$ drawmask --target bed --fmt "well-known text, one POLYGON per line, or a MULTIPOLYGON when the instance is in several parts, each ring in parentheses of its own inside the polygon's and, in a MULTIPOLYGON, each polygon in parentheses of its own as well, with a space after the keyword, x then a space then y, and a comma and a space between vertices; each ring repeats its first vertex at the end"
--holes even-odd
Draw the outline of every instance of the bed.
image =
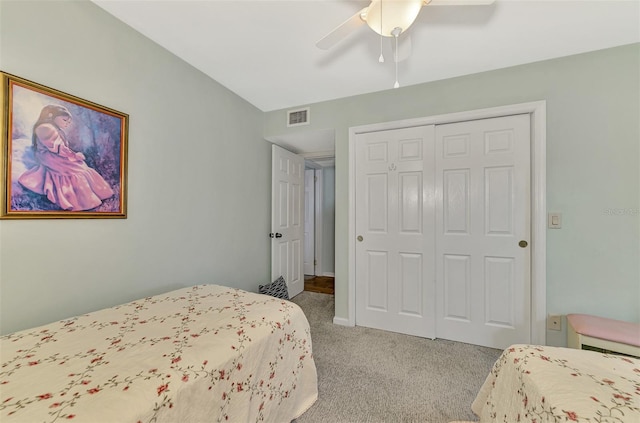
POLYGON ((172 422, 289 422, 304 413, 317 399, 317 380, 308 321, 298 305, 285 300, 215 285, 199 285, 151 297, 28 330, 0 337, 0 422, 57 422, 69 420, 81 422, 172 422))
POLYGON ((513 345, 502 353, 485 381, 472 405, 472 409, 482 422, 553 422, 557 421, 602 422, 640 422, 640 360, 624 356, 565 348, 529 345, 513 345))

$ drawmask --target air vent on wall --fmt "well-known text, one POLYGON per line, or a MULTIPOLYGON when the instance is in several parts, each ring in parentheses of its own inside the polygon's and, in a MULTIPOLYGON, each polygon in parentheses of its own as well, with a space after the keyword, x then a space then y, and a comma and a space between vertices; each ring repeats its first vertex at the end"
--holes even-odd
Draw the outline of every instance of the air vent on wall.
POLYGON ((310 123, 310 108, 303 108, 305 109, 292 110, 287 112, 287 126, 289 127, 302 125, 306 125, 310 123))

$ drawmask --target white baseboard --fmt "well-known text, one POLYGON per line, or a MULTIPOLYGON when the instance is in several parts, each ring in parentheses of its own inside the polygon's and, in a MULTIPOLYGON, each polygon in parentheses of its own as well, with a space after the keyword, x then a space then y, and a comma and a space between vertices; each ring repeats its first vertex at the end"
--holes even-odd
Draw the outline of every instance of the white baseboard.
POLYGON ((335 273, 331 272, 323 272, 323 276, 330 277, 335 277, 335 273))
POLYGON ((353 327, 355 325, 350 324, 349 320, 348 319, 334 316, 333 321, 333 323, 337 325, 353 327))

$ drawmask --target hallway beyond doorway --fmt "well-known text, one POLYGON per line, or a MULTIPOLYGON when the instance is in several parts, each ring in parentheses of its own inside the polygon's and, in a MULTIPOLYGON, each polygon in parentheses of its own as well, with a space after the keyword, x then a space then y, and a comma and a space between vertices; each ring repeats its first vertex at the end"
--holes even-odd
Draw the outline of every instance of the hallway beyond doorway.
POLYGON ((334 277, 322 276, 304 275, 304 290, 308 291, 334 295, 334 289, 334 277))

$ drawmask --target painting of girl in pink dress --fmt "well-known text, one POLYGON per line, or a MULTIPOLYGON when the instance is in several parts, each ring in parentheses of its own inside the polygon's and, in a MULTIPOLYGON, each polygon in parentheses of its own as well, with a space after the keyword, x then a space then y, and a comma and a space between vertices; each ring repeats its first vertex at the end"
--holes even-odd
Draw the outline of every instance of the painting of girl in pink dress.
POLYGON ((125 210, 124 185, 126 173, 126 122, 127 116, 91 103, 71 97, 56 96, 20 83, 10 86, 12 96, 10 134, 8 145, 10 161, 7 182, 7 210, 3 210, 3 217, 126 217, 125 210))
POLYGON ((23 173, 18 180, 21 185, 31 191, 44 196, 52 203, 64 210, 75 211, 84 211, 93 209, 101 205, 103 201, 113 196, 114 192, 110 186, 100 174, 86 164, 84 153, 74 151, 70 148, 64 131, 72 124, 72 114, 62 105, 47 105, 42 110, 38 119, 33 128, 32 145, 37 165, 23 173))

